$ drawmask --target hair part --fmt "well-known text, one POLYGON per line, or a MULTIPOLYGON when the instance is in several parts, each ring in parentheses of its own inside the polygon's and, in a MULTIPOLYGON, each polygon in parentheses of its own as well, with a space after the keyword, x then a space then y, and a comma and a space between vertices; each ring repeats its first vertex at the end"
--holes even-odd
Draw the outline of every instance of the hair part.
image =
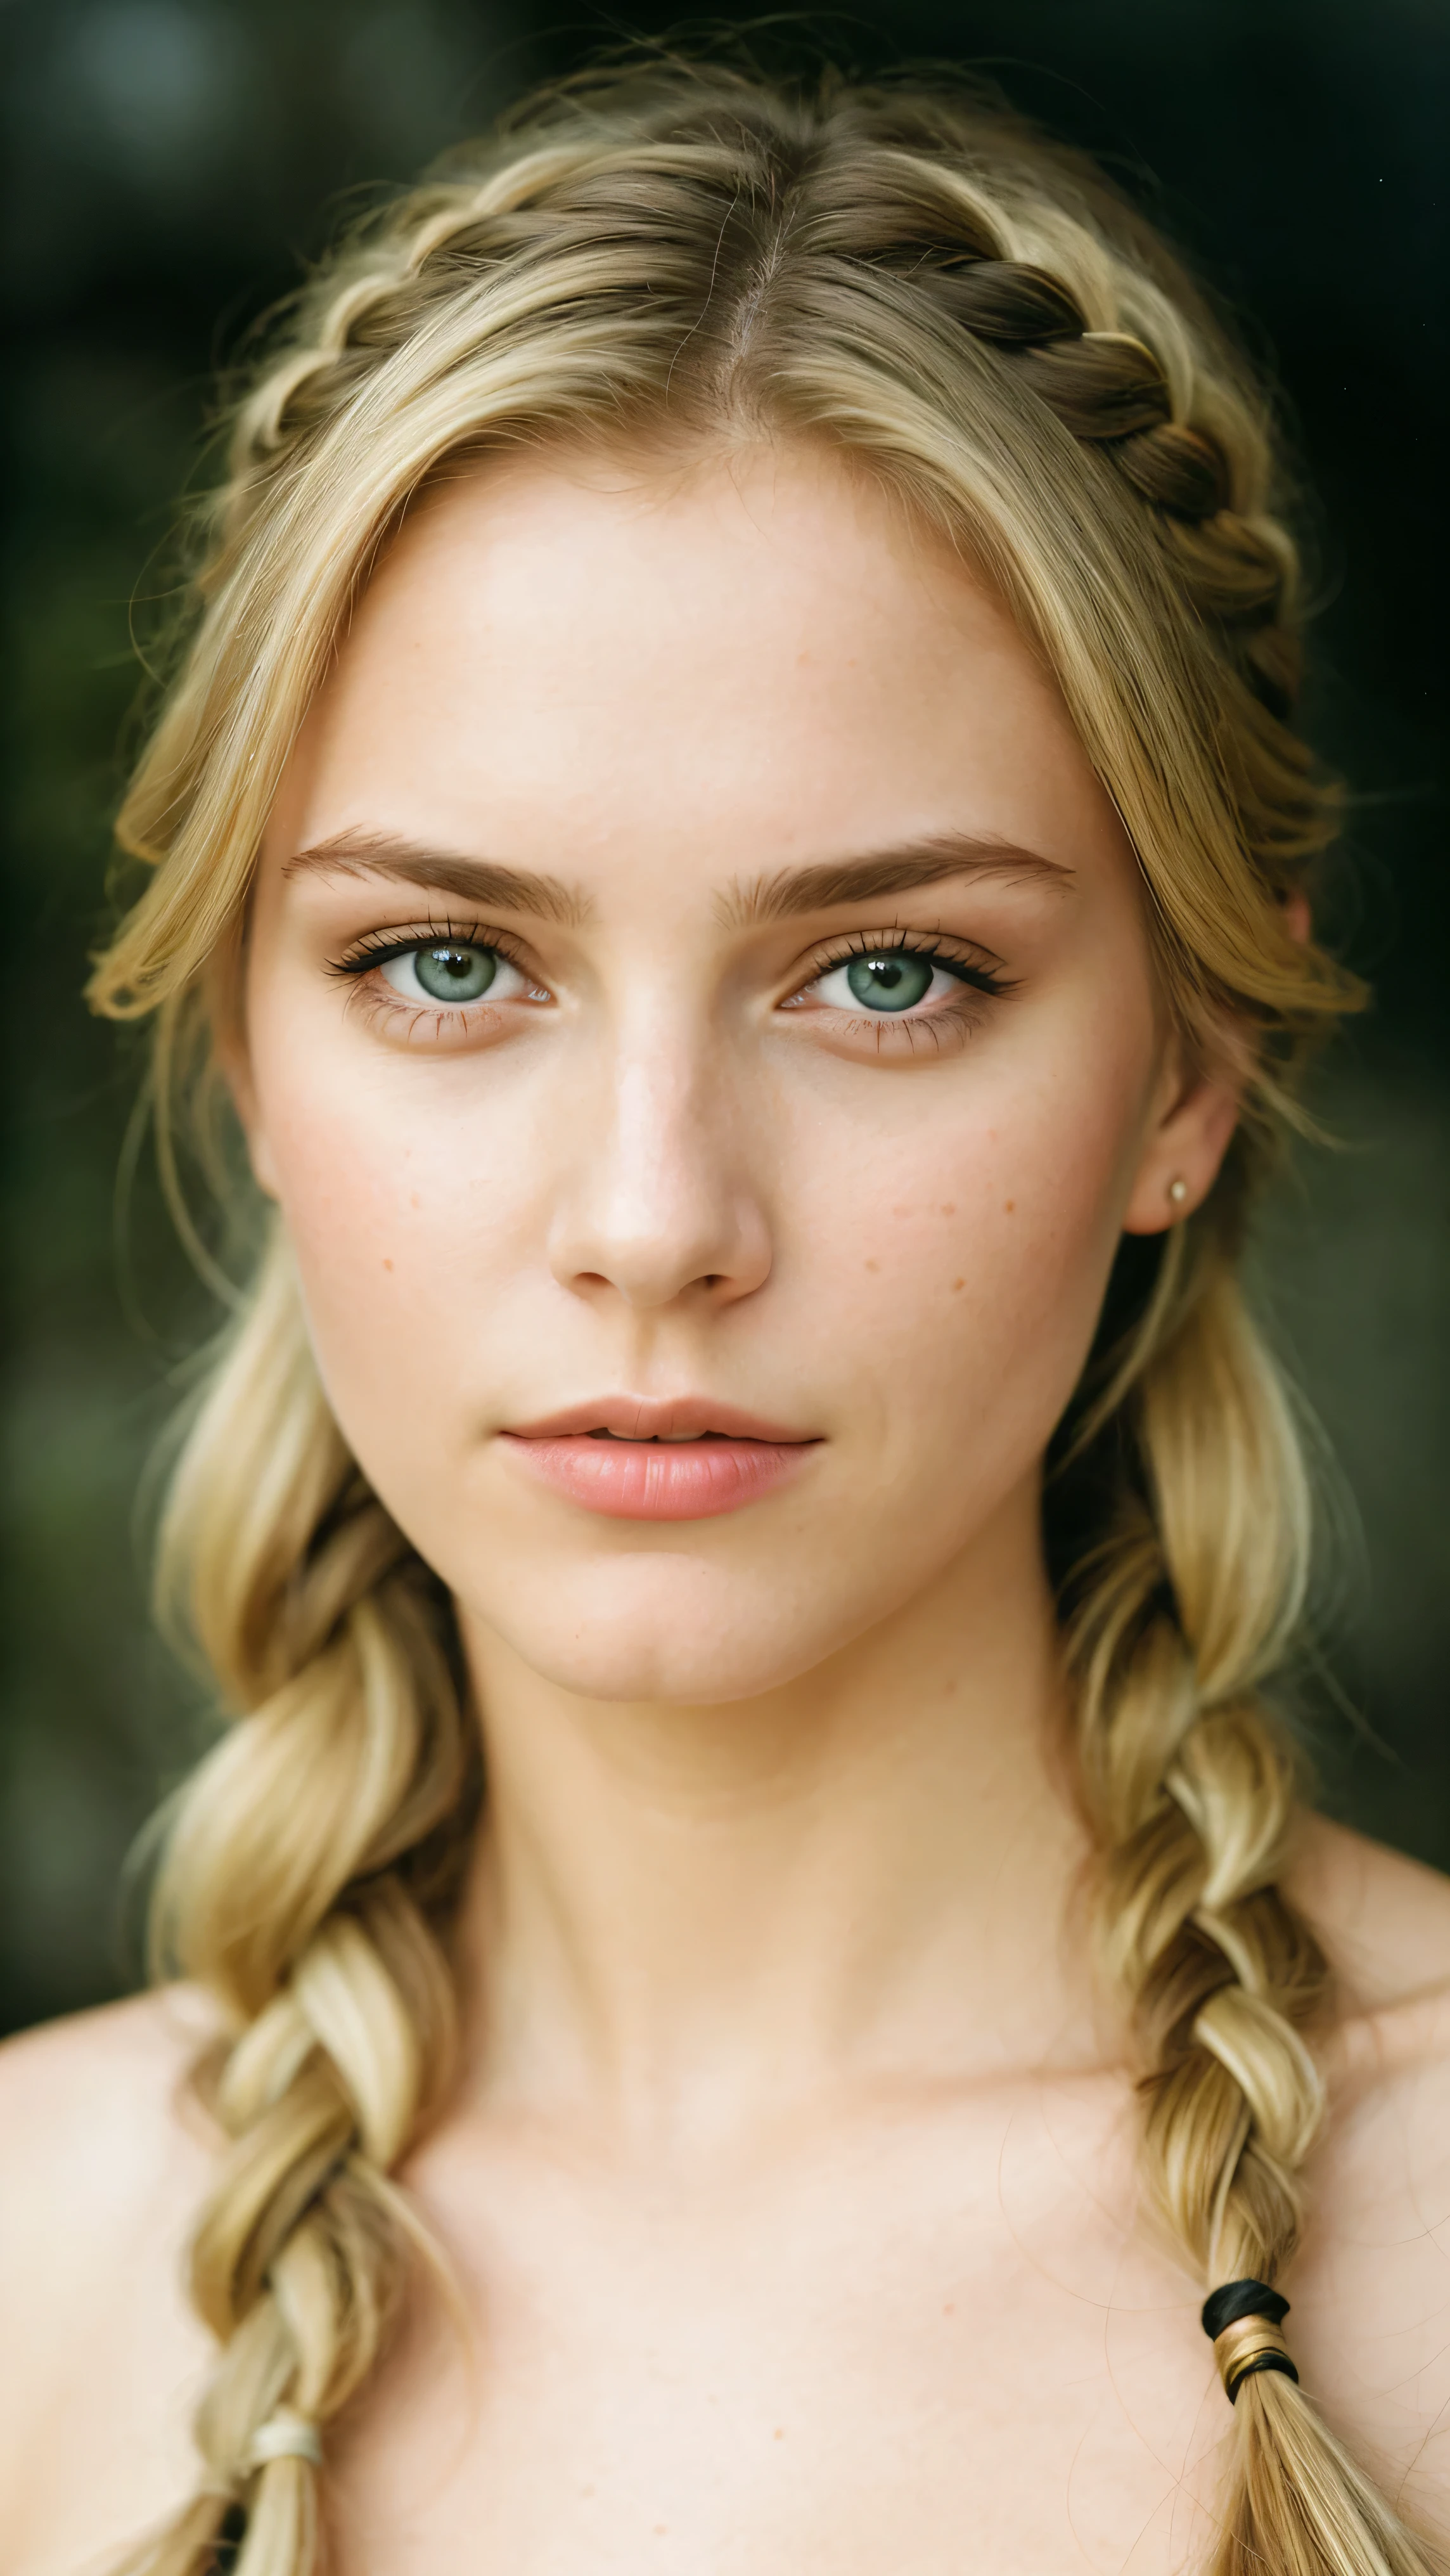
MULTIPOLYGON (((1146 2180, 1187 2267, 1206 2287, 1246 2273, 1271 2283, 1293 2253, 1322 2091, 1310 2044, 1326 1991, 1321 1952, 1277 1886, 1296 1810, 1294 1763, 1261 1695, 1303 1597, 1310 1499, 1289 1412, 1234 1281, 1246 1202, 1311 1045, 1357 997, 1350 978, 1296 930, 1288 908, 1334 828, 1335 800, 1289 723, 1298 666, 1299 577, 1266 401, 1165 249, 1092 169, 965 88, 780 87, 743 72, 665 62, 571 82, 348 237, 301 294, 235 411, 231 462, 195 581, 196 631, 118 826, 151 879, 94 976, 97 1009, 157 1019, 161 1091, 203 1084, 208 1037, 233 1009, 247 888, 281 771, 349 608, 410 501, 452 462, 565 442, 687 451, 705 442, 812 441, 872 475, 989 576, 1046 662, 1136 851, 1165 994, 1204 1046, 1229 1021, 1249 1035, 1249 1110, 1209 1202, 1154 1255, 1127 1244, 1049 1488, 1048 1527, 1078 1708, 1082 1789, 1099 1848, 1102 1956, 1137 2034, 1146 2180)), ((207 2084, 230 2147, 194 2241, 192 2295, 220 2350, 198 2421, 206 2490, 133 2564, 155 2576, 205 2576, 229 2502, 245 2510, 236 2576, 310 2576, 319 2542, 316 2469, 253 2449, 279 2405, 323 2426, 360 2389, 381 2347, 407 2258, 405 2206, 386 2176, 447 2092, 453 2024, 446 1929, 479 1815, 479 1763, 445 1601, 348 1456, 312 1366, 286 1244, 275 1230, 180 1467, 164 1560, 234 1717, 183 1799, 158 1900, 164 1958, 217 1997, 226 2029, 207 2084)), ((1427 2556, 1287 2379, 1262 2375, 1240 2394, 1213 2576, 1424 2576, 1427 2556)))

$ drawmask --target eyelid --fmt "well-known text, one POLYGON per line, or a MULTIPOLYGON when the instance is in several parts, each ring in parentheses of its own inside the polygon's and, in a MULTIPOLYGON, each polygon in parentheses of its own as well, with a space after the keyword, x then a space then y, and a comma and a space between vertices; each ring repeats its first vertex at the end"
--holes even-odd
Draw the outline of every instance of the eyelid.
POLYGON ((463 924, 455 920, 433 921, 371 931, 349 944, 339 956, 328 961, 329 971, 344 977, 357 977, 402 955, 438 944, 476 947, 493 951, 536 981, 542 981, 512 934, 480 923, 463 924))

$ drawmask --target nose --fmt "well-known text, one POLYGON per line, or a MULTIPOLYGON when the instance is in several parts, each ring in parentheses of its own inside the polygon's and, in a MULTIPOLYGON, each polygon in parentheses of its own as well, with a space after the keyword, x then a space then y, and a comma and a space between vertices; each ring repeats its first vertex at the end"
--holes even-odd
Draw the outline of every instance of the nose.
POLYGON ((639 1313, 664 1309, 681 1300, 724 1307, 762 1286, 772 1265, 771 1231, 759 1184, 759 1163, 748 1143, 752 1126, 733 1097, 726 1064, 695 1033, 683 1032, 673 1046, 656 1028, 642 1044, 622 1049, 611 1067, 593 1069, 593 1102, 581 1117, 577 1100, 570 1105, 575 1135, 569 1161, 572 1179, 555 1202, 549 1245, 552 1275, 574 1293, 589 1296, 610 1288, 639 1313))

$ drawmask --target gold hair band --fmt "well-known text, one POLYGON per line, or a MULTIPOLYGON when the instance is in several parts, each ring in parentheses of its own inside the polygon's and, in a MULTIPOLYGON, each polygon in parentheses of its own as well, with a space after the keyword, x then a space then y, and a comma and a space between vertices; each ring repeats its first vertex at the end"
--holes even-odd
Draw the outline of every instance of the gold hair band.
POLYGON ((1214 2350, 1226 2394, 1234 2402, 1243 2379, 1265 2369, 1287 2369, 1287 2375, 1296 2376, 1283 2336, 1276 2327, 1263 2318, 1247 2317, 1234 2322, 1214 2341, 1214 2350))
POLYGON ((1204 2303, 1200 2322, 1212 2341, 1225 2392, 1233 2404, 1245 2379, 1265 2371, 1277 2372, 1297 2382, 1298 2374, 1279 2328, 1290 2304, 1268 2284, 1252 2279, 1242 2279, 1222 2285, 1204 2303))

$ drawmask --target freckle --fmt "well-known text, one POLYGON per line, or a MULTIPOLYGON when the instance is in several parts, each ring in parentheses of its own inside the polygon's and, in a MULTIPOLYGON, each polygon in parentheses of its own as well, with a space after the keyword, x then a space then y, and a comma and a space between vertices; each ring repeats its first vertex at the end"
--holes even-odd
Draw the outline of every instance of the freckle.
POLYGON ((654 2527, 654 2536, 667 2536, 668 2526, 658 2525, 654 2527))
POLYGON ((783 2428, 776 2428, 773 2437, 776 2441, 780 2441, 784 2439, 783 2428))
POLYGON ((421 1204, 419 1195, 416 1192, 410 1195, 410 1205, 416 1210, 421 1204))
POLYGON ((873 1259, 867 1259, 864 1265, 865 1269, 869 1272, 875 1272, 879 1271, 879 1263, 873 1259))
POLYGON ((1004 1213, 1013 1213, 1015 1209, 1015 1202, 1009 1200, 1005 1202, 1004 1213))
POLYGON ((955 1203, 943 1203, 940 1209, 941 1214, 948 1217, 953 1216, 956 1212, 955 1203))
POLYGON ((892 1216, 898 1219, 909 1218, 912 1212, 909 1206, 897 1206, 892 1209, 892 1216))
POLYGON ((943 2308, 943 2314, 949 2316, 955 2313, 954 2303, 946 2303, 943 2308))
POLYGON ((952 1286, 954 1292, 964 1289, 965 1282, 963 1278, 958 1278, 953 1281, 952 1286))
POLYGON ((391 1258, 384 1258, 382 1265, 385 1271, 392 1272, 394 1265, 391 1258))

